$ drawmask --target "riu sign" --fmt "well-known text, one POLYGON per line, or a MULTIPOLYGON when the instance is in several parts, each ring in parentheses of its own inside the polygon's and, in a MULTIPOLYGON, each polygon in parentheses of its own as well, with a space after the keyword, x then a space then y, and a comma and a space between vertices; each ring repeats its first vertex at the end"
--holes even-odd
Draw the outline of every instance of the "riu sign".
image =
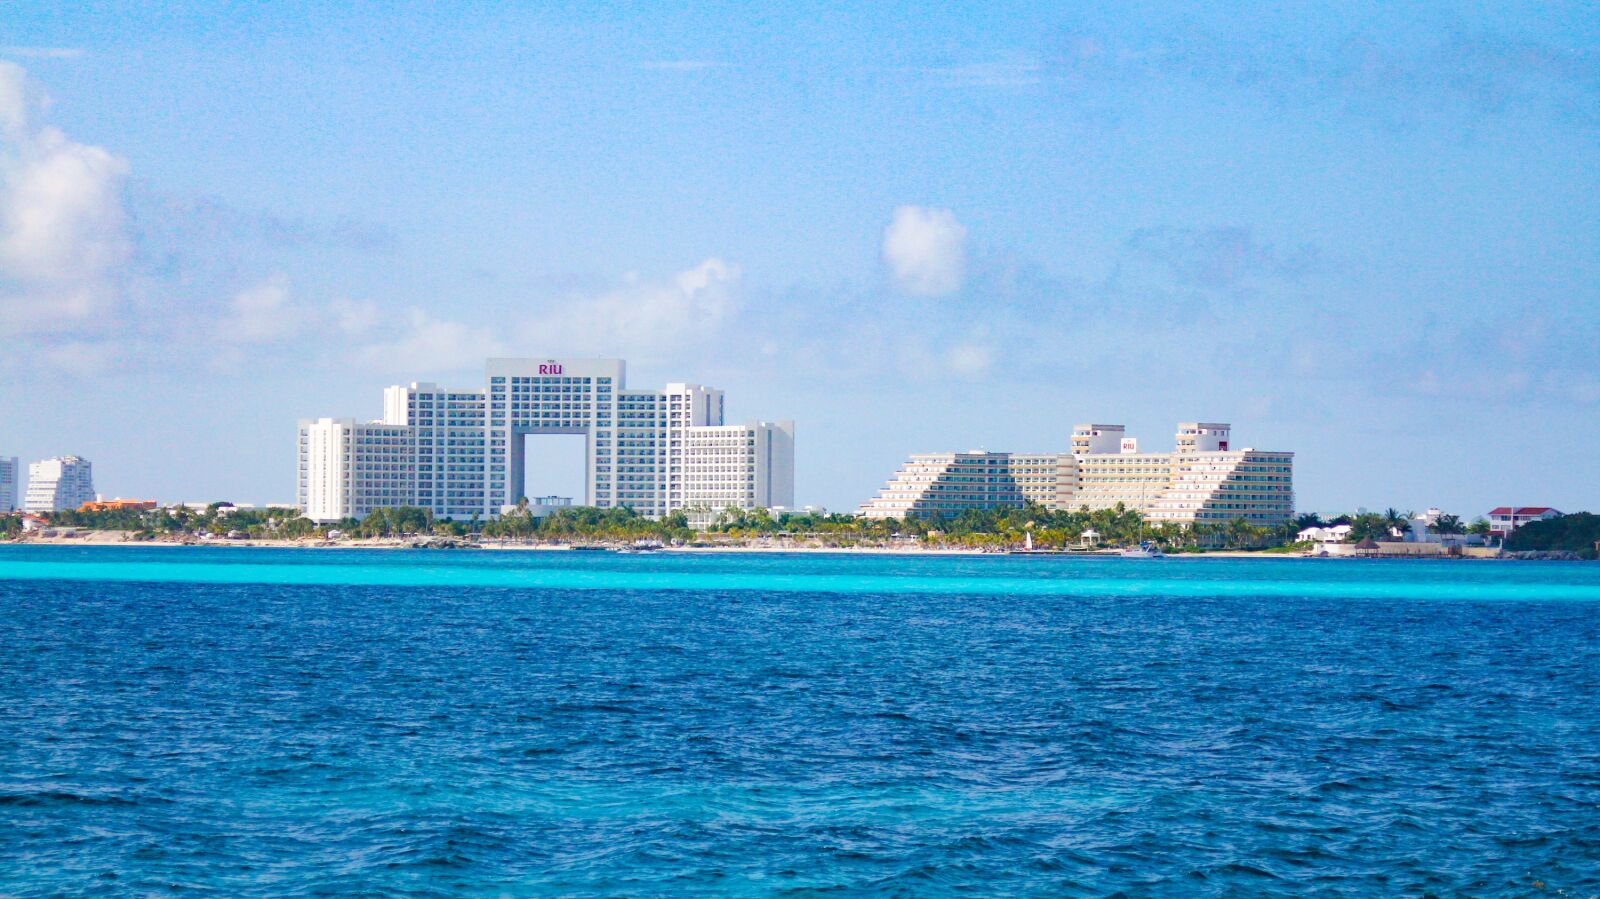
POLYGON ((563 368, 562 364, 556 363, 542 363, 538 365, 538 374, 543 375, 559 375, 563 374, 563 368))

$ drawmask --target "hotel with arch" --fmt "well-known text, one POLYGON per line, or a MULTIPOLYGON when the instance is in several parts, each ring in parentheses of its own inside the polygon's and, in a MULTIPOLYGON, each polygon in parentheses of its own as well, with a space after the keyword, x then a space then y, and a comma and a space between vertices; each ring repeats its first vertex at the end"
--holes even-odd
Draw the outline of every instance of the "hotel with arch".
POLYGON ((487 361, 486 387, 450 390, 425 381, 385 389, 383 419, 366 423, 343 417, 301 420, 298 429, 298 504, 308 518, 324 522, 358 518, 377 508, 417 505, 449 518, 494 517, 524 496, 524 439, 541 435, 582 435, 585 443, 585 504, 603 508, 626 507, 653 518, 679 510, 785 508, 794 506, 794 422, 788 421, 724 422, 724 392, 698 384, 672 383, 659 390, 628 389, 623 359, 494 358, 487 361))

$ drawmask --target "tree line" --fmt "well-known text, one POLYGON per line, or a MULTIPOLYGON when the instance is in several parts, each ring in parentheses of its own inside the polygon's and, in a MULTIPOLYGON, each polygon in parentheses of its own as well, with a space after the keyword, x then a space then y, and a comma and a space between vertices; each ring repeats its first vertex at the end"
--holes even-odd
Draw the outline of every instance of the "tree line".
POLYGON ((1570 552, 1592 560, 1600 556, 1600 515, 1583 512, 1528 523, 1519 527, 1508 536, 1505 546, 1509 551, 1570 552))
MULTIPOLYGON (((200 509, 181 506, 151 509, 65 510, 42 514, 51 527, 127 531, 136 539, 153 539, 164 536, 205 534, 224 536, 234 532, 256 539, 296 539, 315 536, 326 529, 303 517, 298 510, 286 508, 242 509, 225 502, 217 502, 200 509)), ((22 530, 22 513, 0 515, 0 534, 13 536, 22 530)))
MULTIPOLYGON (((1330 527, 1348 524, 1351 528, 1348 539, 1353 543, 1368 539, 1376 541, 1391 540, 1395 534, 1404 535, 1417 514, 1413 511, 1400 511, 1392 507, 1380 512, 1361 512, 1354 515, 1340 515, 1325 519, 1315 513, 1305 513, 1295 517, 1296 531, 1314 527, 1330 527)), ((1446 513, 1438 516, 1429 529, 1440 535, 1460 535, 1464 534, 1489 535, 1491 525, 1486 518, 1480 517, 1467 524, 1460 516, 1446 513)))
MULTIPOLYGON (((366 516, 328 524, 315 523, 289 508, 243 509, 217 502, 202 509, 183 507, 54 512, 47 515, 51 526, 128 531, 137 539, 201 534, 242 536, 260 540, 327 538, 332 531, 356 538, 441 536, 548 542, 607 542, 657 540, 668 543, 720 542, 783 539, 828 546, 878 546, 907 541, 956 548, 1018 548, 1031 539, 1035 548, 1052 549, 1126 545, 1149 539, 1174 552, 1208 549, 1289 549, 1302 529, 1350 524, 1349 541, 1387 540, 1404 533, 1415 514, 1392 509, 1326 518, 1311 512, 1271 525, 1254 524, 1242 518, 1212 523, 1152 523, 1123 505, 1108 509, 1050 510, 1038 505, 970 510, 954 515, 869 520, 850 514, 723 510, 679 511, 654 519, 627 508, 573 507, 534 517, 525 501, 493 520, 436 518, 427 508, 407 506, 374 510, 366 516)), ((1600 537, 1600 517, 1583 513, 1523 526, 1509 540, 1506 548, 1593 552, 1600 537)), ((1488 533, 1490 523, 1481 518, 1469 523, 1454 515, 1440 515, 1431 529, 1438 534, 1488 533)), ((15 536, 21 529, 21 514, 0 515, 0 535, 15 536)))
POLYGON ((1254 525, 1242 518, 1214 524, 1150 524, 1135 510, 1119 505, 1112 509, 1065 511, 1031 505, 1020 508, 974 509, 951 516, 910 517, 903 519, 868 519, 849 514, 727 509, 714 514, 707 510, 674 512, 659 519, 645 518, 628 509, 575 508, 559 510, 539 519, 518 508, 481 527, 484 537, 531 540, 635 540, 643 538, 687 542, 738 542, 756 539, 780 539, 838 547, 881 545, 904 541, 963 548, 1017 548, 1030 538, 1036 548, 1118 546, 1151 539, 1173 550, 1208 548, 1255 548, 1281 544, 1295 535, 1290 520, 1275 526, 1254 525), (702 519, 700 529, 690 528, 691 518, 702 519))

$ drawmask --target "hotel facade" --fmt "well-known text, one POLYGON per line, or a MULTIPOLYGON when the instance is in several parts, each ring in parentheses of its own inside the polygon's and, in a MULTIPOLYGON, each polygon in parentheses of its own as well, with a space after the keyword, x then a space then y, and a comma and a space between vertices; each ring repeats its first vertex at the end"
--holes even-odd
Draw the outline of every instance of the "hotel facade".
POLYGON ((81 506, 96 499, 92 474, 92 463, 78 456, 62 456, 36 462, 29 465, 29 479, 24 506, 25 511, 34 513, 76 510, 81 506))
POLYGON ((652 518, 690 508, 748 509, 793 507, 793 421, 753 421, 735 426, 725 423, 723 391, 695 384, 673 383, 658 391, 626 388, 624 361, 616 359, 488 359, 485 388, 462 390, 420 382, 385 389, 383 419, 369 423, 341 417, 300 421, 298 431, 298 504, 308 518, 324 522, 361 517, 375 509, 404 505, 428 508, 439 518, 493 517, 525 495, 525 438, 542 435, 582 435, 585 439, 585 504, 603 508, 627 507, 652 518))
POLYGON ((19 492, 19 461, 17 457, 8 457, 0 456, 0 513, 8 513, 16 510, 18 506, 19 492))
POLYGON ((1031 453, 977 452, 914 455, 858 514, 870 518, 943 517, 974 509, 1019 508, 1033 503, 1053 511, 1098 510, 1122 507, 1139 511, 1149 521, 1181 524, 1220 523, 1241 517, 1253 524, 1274 525, 1294 516, 1293 453, 1232 448, 1230 424, 1188 421, 1178 426, 1174 451, 1167 453, 1142 452, 1122 425, 1084 424, 1074 426, 1069 453, 1031 453))

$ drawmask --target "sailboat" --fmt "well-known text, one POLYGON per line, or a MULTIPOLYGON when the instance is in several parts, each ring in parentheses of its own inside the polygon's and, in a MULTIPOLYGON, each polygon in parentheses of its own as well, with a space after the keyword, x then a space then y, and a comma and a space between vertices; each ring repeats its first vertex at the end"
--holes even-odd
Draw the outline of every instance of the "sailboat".
POLYGON ((1158 559, 1165 558, 1165 554, 1156 542, 1149 540, 1143 540, 1137 546, 1124 548, 1119 555, 1123 558, 1158 559))
POLYGON ((1140 532, 1141 539, 1137 546, 1124 548, 1119 555, 1123 558, 1152 559, 1165 559, 1165 554, 1156 542, 1148 539, 1144 539, 1146 523, 1143 512, 1144 504, 1144 485, 1141 483, 1140 516, 1141 521, 1140 532))

